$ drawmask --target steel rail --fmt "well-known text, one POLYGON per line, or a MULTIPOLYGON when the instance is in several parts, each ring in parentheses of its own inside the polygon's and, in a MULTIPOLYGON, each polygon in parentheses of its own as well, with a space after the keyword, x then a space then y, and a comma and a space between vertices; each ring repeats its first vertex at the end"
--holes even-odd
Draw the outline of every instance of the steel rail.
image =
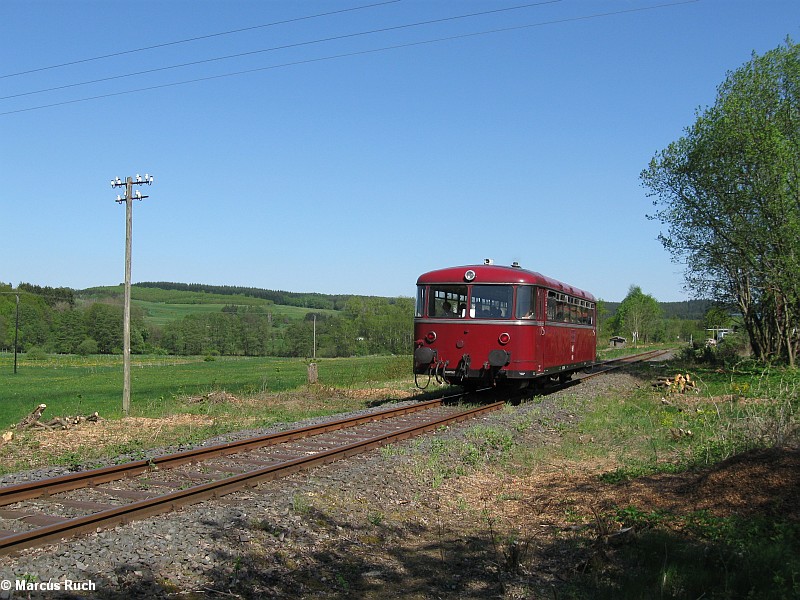
POLYGON ((9 554, 22 549, 60 540, 65 537, 96 530, 115 524, 128 522, 140 518, 171 511, 180 506, 197 503, 210 498, 215 498, 261 482, 285 476, 298 471, 362 453, 387 444, 419 435, 445 425, 469 419, 484 413, 500 409, 506 404, 501 401, 398 430, 281 463, 152 498, 77 518, 66 519, 62 522, 0 538, 0 555, 9 554))
POLYGON ((652 350, 638 355, 633 355, 605 361, 596 365, 600 370, 590 373, 579 378, 578 381, 583 381, 637 362, 660 356, 669 352, 668 350, 652 350))
POLYGON ((214 445, 132 462, 78 472, 47 479, 8 486, 0 488, 0 507, 21 501, 96 485, 135 476, 157 469, 166 469, 230 454, 239 453, 341 429, 421 411, 444 404, 446 397, 420 403, 352 417, 242 440, 214 445))

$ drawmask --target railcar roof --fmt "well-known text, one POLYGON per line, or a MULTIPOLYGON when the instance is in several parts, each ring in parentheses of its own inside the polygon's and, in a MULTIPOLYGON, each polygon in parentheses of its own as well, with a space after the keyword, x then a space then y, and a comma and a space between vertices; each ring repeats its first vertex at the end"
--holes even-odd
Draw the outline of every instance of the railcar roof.
POLYGON ((532 271, 516 267, 481 264, 477 265, 466 265, 435 270, 420 275, 416 285, 436 283, 468 283, 464 274, 469 270, 474 271, 476 277, 469 283, 478 284, 513 284, 517 283, 538 285, 560 291, 592 301, 596 300, 592 294, 580 289, 532 271))

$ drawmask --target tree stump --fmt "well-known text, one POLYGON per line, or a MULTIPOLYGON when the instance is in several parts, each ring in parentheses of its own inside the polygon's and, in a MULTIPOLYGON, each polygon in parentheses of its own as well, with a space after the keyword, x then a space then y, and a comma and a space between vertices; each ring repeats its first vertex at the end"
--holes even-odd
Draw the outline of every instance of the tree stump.
POLYGON ((313 385, 318 383, 318 371, 316 363, 309 363, 308 368, 308 384, 313 385))

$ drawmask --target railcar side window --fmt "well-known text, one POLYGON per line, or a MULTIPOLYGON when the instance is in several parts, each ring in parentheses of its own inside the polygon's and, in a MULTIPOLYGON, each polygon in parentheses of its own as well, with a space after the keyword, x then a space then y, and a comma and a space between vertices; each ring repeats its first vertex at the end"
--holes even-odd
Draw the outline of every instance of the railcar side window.
POLYGON ((506 285, 473 285, 470 306, 470 316, 479 319, 507 319, 511 317, 511 312, 513 292, 512 286, 506 285))
POLYGON ((536 288, 532 286, 519 286, 517 289, 516 314, 516 318, 520 319, 531 318, 535 317, 536 288))
POLYGON ((549 289, 547 300, 547 321, 563 321, 563 303, 560 298, 564 295, 549 289))
POLYGON ((585 325, 593 325, 594 319, 594 303, 552 290, 548 290, 547 305, 547 320, 557 322, 585 325))
POLYGON ((440 318, 462 318, 466 317, 467 297, 467 286, 463 285, 431 285, 430 288, 428 302, 428 316, 440 318))

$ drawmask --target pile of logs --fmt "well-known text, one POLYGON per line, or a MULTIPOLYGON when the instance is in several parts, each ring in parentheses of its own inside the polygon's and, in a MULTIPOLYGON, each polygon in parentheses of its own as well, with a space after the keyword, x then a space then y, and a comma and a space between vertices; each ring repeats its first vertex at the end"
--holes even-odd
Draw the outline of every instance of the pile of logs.
POLYGON ((47 408, 47 404, 39 404, 36 408, 18 423, 10 428, 13 429, 0 434, 0 446, 12 441, 15 437, 14 430, 26 430, 37 429, 52 430, 66 430, 79 425, 89 422, 98 422, 102 420, 97 411, 87 416, 81 415, 77 416, 57 417, 44 421, 42 419, 42 415, 47 408))
POLYGON ((686 393, 690 391, 697 391, 697 385, 691 378, 690 374, 681 374, 679 373, 672 378, 666 377, 660 377, 657 381, 653 383, 653 387, 665 389, 667 393, 686 393))
POLYGON ((39 404, 36 409, 19 422, 14 428, 18 430, 41 428, 52 430, 58 429, 63 430, 69 429, 74 426, 89 422, 97 422, 101 420, 97 411, 87 416, 80 415, 78 416, 56 417, 46 421, 42 421, 41 417, 47 406, 46 404, 39 404))

